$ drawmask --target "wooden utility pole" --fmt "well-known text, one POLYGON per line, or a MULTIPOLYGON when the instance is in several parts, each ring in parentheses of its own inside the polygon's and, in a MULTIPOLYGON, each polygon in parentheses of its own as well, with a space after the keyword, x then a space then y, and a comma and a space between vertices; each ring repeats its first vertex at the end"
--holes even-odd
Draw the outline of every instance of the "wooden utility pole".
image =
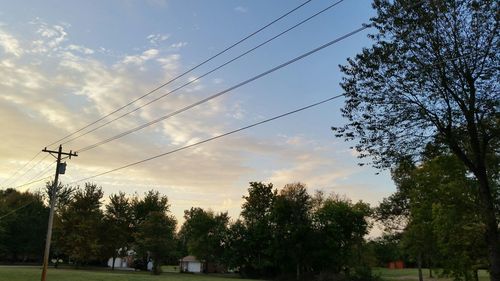
POLYGON ((53 156, 57 158, 57 162, 56 167, 55 176, 50 196, 50 208, 46 241, 44 254, 42 275, 41 277, 41 281, 46 281, 46 276, 49 259, 52 231, 54 212, 56 202, 59 174, 65 174, 65 163, 61 163, 62 158, 63 154, 71 159, 71 156, 79 156, 71 151, 68 153, 62 152, 62 145, 60 145, 58 151, 52 151, 45 148, 41 151, 50 153, 53 156), (56 154, 57 156, 53 155, 56 154))

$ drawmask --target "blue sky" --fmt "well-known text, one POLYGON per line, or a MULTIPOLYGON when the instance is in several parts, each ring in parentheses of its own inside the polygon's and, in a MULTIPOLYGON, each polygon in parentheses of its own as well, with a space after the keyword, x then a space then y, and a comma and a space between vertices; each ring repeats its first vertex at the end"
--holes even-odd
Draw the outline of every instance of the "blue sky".
MULTIPOLYGON (((2 139, 0 146, 0 181, 7 179, 44 146, 143 94, 190 68, 302 3, 298 1, 228 1, 178 1, 160 0, 138 1, 2 1, 0 8, 0 96, 2 139)), ((342 98, 315 108, 196 148, 94 179, 108 195, 119 190, 141 194, 152 187, 170 197, 173 212, 180 218, 184 209, 195 206, 221 211, 227 210, 236 218, 249 181, 273 182, 278 189, 286 183, 299 181, 307 184, 312 193, 318 189, 341 194, 374 204, 395 190, 387 171, 375 176, 377 171, 369 167, 359 167, 353 151, 349 149, 350 144, 334 138, 330 128, 345 122, 340 115, 342 98)), ((61 178, 63 182, 70 182, 292 110, 341 93, 339 65, 371 43, 362 32, 274 73, 184 113, 128 136, 83 153, 68 163, 67 174, 61 178)), ((65 150, 77 150, 95 142, 156 118, 236 84, 349 32, 359 27, 373 15, 370 1, 346 0, 318 17, 239 60, 148 107, 104 128, 64 145, 65 150)), ((156 93, 152 98, 167 92, 249 49, 333 3, 334 1, 313 0, 302 8, 240 45, 156 93)), ((25 175, 8 181, 8 185, 20 185, 41 171, 41 176, 50 175, 51 170, 43 171, 50 163, 48 157, 25 175)), ((41 184, 19 188, 37 190, 41 184)))

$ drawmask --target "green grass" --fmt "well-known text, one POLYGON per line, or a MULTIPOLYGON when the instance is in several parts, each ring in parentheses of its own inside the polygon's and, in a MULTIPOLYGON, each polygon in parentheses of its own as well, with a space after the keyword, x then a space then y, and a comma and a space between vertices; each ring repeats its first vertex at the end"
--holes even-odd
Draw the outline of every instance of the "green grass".
MULTIPOLYGON (((113 271, 105 269, 99 270, 57 269, 49 268, 47 275, 47 280, 50 281, 201 281, 205 280, 210 281, 230 281, 235 275, 228 275, 228 277, 214 276, 202 274, 185 274, 166 272, 158 276, 151 275, 149 272, 137 272, 121 271, 117 270, 113 271)), ((41 267, 0 266, 0 281, 25 281, 40 280, 41 274, 41 267)))
MULTIPOLYGON (((418 280, 418 269, 411 268, 403 269, 394 269, 378 268, 374 268, 373 273, 381 276, 383 281, 411 281, 418 280)), ((424 280, 447 281, 451 281, 453 278, 436 278, 437 274, 435 271, 433 274, 434 278, 432 279, 428 277, 429 273, 428 269, 424 269, 423 272, 424 280)), ((479 281, 489 281, 489 276, 487 272, 483 270, 479 270, 479 281)))
MULTIPOLYGON (((148 272, 138 272, 122 271, 118 270, 112 271, 108 269, 67 269, 69 268, 59 269, 49 268, 47 276, 47 281, 205 281, 229 281, 235 279, 235 275, 227 275, 221 276, 221 274, 214 275, 198 274, 182 274, 174 272, 174 266, 165 266, 161 268, 165 271, 161 275, 157 276, 152 275, 148 272)), ((11 266, 0 266, 0 281, 24 281, 39 280, 41 275, 41 267, 11 266)), ((417 269, 411 269, 391 270, 383 268, 374 268, 373 272, 380 275, 384 281, 411 281, 418 280, 418 273, 417 269)), ((488 281, 489 277, 486 271, 479 271, 480 281, 488 281)), ((428 279, 428 270, 424 270, 424 280, 447 281, 452 279, 428 279)), ((249 279, 243 279, 246 281, 253 281, 249 279)))

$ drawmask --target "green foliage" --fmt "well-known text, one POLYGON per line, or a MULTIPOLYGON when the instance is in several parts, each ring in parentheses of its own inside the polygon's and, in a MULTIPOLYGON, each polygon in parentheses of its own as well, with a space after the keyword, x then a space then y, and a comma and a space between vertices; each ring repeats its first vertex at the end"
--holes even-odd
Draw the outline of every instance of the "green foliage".
MULTIPOLYGON (((373 46, 364 49, 340 68, 345 75, 341 85, 345 92, 346 100, 341 114, 349 121, 345 126, 333 128, 339 138, 357 141, 356 148, 362 158, 370 156, 374 166, 381 168, 392 167, 404 157, 419 161, 425 158, 424 151, 429 143, 434 142, 446 148, 455 155, 476 178, 481 204, 477 207, 480 211, 486 230, 485 240, 487 244, 492 275, 492 280, 500 280, 500 245, 498 223, 498 177, 498 166, 500 138, 500 126, 499 117, 500 99, 498 66, 500 50, 499 31, 499 2, 492 0, 472 0, 446 1, 374 0, 373 5, 377 13, 371 20, 372 26, 376 28, 376 33, 371 35, 373 46)), ((420 224, 413 224, 412 235, 423 237, 428 230, 420 224)))
POLYGON ((161 263, 169 257, 175 249, 175 229, 177 223, 175 219, 170 213, 170 206, 168 203, 168 197, 159 195, 159 192, 151 190, 145 194, 144 198, 140 199, 136 196, 132 201, 132 210, 134 222, 134 226, 135 250, 143 257, 149 254, 153 262, 153 274, 160 274, 161 270, 161 263))
POLYGON ((312 222, 311 213, 312 203, 310 195, 307 192, 305 185, 298 183, 285 185, 275 199, 271 213, 271 222, 274 236, 273 249, 275 261, 282 272, 296 272, 296 277, 299 278, 300 274, 304 267, 310 263, 309 257, 311 253, 310 249, 312 228, 312 222))
POLYGON ((450 274, 456 278, 468 278, 478 268, 486 266, 485 226, 480 213, 477 182, 470 178, 466 168, 456 157, 449 155, 440 155, 433 158, 429 157, 421 165, 412 167, 402 163, 406 168, 400 169, 395 181, 398 185, 397 196, 392 196, 387 200, 383 202, 383 215, 378 217, 383 220, 389 216, 384 216, 389 208, 387 206, 398 205, 399 201, 392 201, 393 198, 404 198, 406 209, 402 214, 398 209, 393 215, 398 216, 404 215, 405 223, 401 244, 405 251, 417 261, 425 262, 429 265, 439 266, 443 268, 445 274, 450 274))
POLYGON ((71 199, 67 205, 63 206, 59 209, 58 219, 55 220, 54 228, 55 228, 54 234, 57 246, 73 260, 78 264, 83 264, 89 261, 100 259, 101 247, 100 241, 101 233, 101 226, 103 217, 103 213, 101 209, 103 193, 101 187, 91 183, 85 183, 84 188, 79 188, 75 190, 71 199))
POLYGON ((163 212, 154 211, 149 213, 147 217, 137 226, 137 231, 134 235, 136 244, 138 247, 137 251, 145 252, 149 252, 153 260, 153 274, 161 274, 161 264, 162 262, 174 248, 174 234, 176 225, 176 221, 174 217, 168 216, 163 212))
POLYGON ((273 234, 270 230, 272 226, 271 223, 271 213, 273 209, 273 205, 276 199, 277 193, 272 184, 266 184, 259 182, 250 182, 250 188, 248 188, 248 196, 243 196, 244 201, 241 214, 242 220, 233 225, 231 229, 233 234, 233 239, 237 244, 236 248, 241 257, 239 265, 243 266, 243 271, 250 276, 267 276, 271 274, 271 268, 275 265, 272 248, 273 234))
MULTIPOLYGON (((104 234, 100 237, 102 248, 102 254, 106 257, 111 257, 115 258, 121 256, 125 256, 128 248, 129 250, 132 240, 132 208, 131 203, 124 193, 120 192, 121 193, 109 196, 109 202, 105 207, 105 211, 103 223, 101 227, 104 234)), ((114 269, 114 259, 112 266, 114 269)))
POLYGON ((186 210, 184 214, 185 221, 181 231, 188 250, 188 253, 195 256, 202 261, 220 263, 224 262, 225 254, 225 243, 227 242, 229 218, 227 213, 223 213, 215 214, 211 211, 206 211, 200 208, 191 208, 190 210, 186 210))
POLYGON ((48 210, 44 203, 42 195, 37 193, 19 192, 13 189, 0 190, 0 217, 6 216, 0 219, 0 260, 4 260, 12 262, 27 261, 40 261, 45 239, 45 234, 47 226, 48 210))
POLYGON ((315 242, 321 241, 316 245, 314 252, 316 256, 315 261, 315 266, 319 266, 319 270, 331 270, 334 272, 340 272, 364 264, 362 253, 364 245, 364 237, 368 232, 368 223, 366 218, 370 215, 371 211, 368 205, 362 202, 352 204, 349 200, 341 198, 337 196, 331 196, 325 200, 314 214, 314 220, 316 236, 315 242))

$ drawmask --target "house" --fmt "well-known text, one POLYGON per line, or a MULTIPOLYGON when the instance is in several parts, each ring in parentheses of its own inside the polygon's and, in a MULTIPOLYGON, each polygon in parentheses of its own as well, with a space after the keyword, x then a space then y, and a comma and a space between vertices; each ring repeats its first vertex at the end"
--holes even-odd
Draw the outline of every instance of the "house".
POLYGON ((187 272, 198 273, 202 272, 203 268, 203 263, 200 261, 194 256, 186 256, 179 260, 180 262, 180 268, 181 272, 187 272))

